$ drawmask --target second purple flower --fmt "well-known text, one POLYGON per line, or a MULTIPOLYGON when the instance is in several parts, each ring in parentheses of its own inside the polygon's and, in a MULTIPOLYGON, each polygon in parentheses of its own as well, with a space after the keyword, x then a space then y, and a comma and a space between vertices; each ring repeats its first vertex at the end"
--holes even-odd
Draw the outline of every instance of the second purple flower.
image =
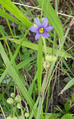
POLYGON ((35 17, 35 22, 37 26, 37 27, 32 26, 31 28, 30 26, 30 30, 33 32, 37 33, 35 36, 35 40, 38 40, 40 37, 41 34, 43 37, 49 37, 51 35, 46 31, 49 31, 53 29, 53 26, 47 26, 48 24, 48 19, 46 18, 44 18, 42 25, 37 17, 36 19, 35 17))

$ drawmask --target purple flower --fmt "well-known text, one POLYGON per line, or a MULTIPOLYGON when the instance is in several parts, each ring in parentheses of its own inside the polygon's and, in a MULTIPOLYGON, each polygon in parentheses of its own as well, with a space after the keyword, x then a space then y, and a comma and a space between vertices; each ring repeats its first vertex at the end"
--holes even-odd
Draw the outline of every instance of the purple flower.
POLYGON ((43 37, 49 37, 51 35, 47 32, 45 31, 49 31, 53 29, 53 26, 47 26, 48 24, 48 19, 46 18, 44 18, 42 25, 39 20, 40 19, 35 18, 35 22, 37 26, 37 27, 32 26, 31 28, 30 26, 30 30, 33 32, 37 33, 35 36, 35 40, 38 40, 40 37, 41 34, 43 37))

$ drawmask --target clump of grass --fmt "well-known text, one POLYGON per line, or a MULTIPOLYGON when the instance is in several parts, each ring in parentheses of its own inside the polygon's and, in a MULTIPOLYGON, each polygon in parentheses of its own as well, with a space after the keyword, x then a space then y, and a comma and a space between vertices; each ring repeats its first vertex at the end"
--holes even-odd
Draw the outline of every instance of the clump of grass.
MULTIPOLYGON (((0 61, 1 65, 0 73, 1 77, 0 78, 0 82, 2 90, 0 96, 1 106, 0 106, 2 113, 6 119, 6 115, 10 114, 7 118, 8 119, 12 119, 14 118, 25 119, 23 118, 30 119, 34 118, 39 119, 58 118, 64 119, 63 114, 61 117, 61 113, 48 113, 49 98, 51 90, 51 81, 54 75, 54 73, 56 74, 54 83, 53 84, 51 97, 53 97, 53 93, 56 81, 57 72, 60 67, 68 77, 73 80, 67 83, 67 84, 61 92, 62 95, 62 93, 73 85, 74 79, 72 78, 73 74, 70 68, 67 63, 66 64, 65 58, 69 58, 74 59, 73 57, 74 53, 73 52, 66 41, 69 32, 71 27, 74 23, 74 19, 71 19, 71 23, 67 24, 67 27, 64 32, 65 23, 63 28, 63 26, 57 14, 58 10, 58 2, 59 1, 55 0, 55 10, 52 6, 50 1, 41 0, 37 0, 37 4, 40 5, 35 7, 30 6, 28 6, 32 8, 28 9, 24 4, 22 0, 19 0, 18 7, 15 5, 15 1, 13 0, 13 2, 9 0, 0 0, 1 7, 0 12, 0 17, 6 18, 7 28, 10 30, 6 31, 5 32, 4 26, 0 24, 0 31, 1 35, 0 40, 1 40, 0 45, 0 53, 1 57, 0 61), (9 76, 7 79, 6 77, 9 73, 10 79, 4 87, 4 85, 3 81, 9 79, 9 76), (38 17, 35 13, 35 9, 41 10, 40 11, 40 13, 38 17), (63 48, 65 43, 67 47, 67 51, 63 48), (30 19, 25 16, 28 15, 32 20, 33 18, 33 22, 29 20, 30 19), (35 32, 37 33, 35 37, 33 37, 33 33, 31 32, 35 32), (12 27, 9 20, 11 20, 14 25, 12 27), (7 10, 13 15, 9 15, 6 11, 7 10), (33 41, 29 41, 30 37, 32 37, 33 41), (62 64, 64 64, 67 70, 65 70, 62 64), (17 26, 16 28, 14 23, 18 24, 18 28, 17 26), (72 75, 71 77, 69 73, 67 72, 70 71, 72 75), (18 95, 22 96, 21 97, 20 100, 18 95), (23 4, 23 7, 20 7, 21 4, 23 4), (49 31, 50 30, 52 30, 53 28, 53 32, 49 31), (47 26, 49 21, 49 27, 47 26), (71 53, 68 53, 69 49, 71 53), (45 75, 42 75, 44 71, 45 75), (43 104, 45 105, 43 109, 43 104), (34 24, 34 20, 35 18, 35 22, 34 24), (13 90, 9 90, 9 89, 9 88, 13 90), (13 91, 15 93, 11 93, 13 91), (11 96, 10 98, 10 92, 11 96), (40 18, 40 23, 39 21, 40 18), (50 33, 50 38, 49 36, 50 33), (34 41, 37 40, 39 41, 34 41), (17 95, 16 97, 14 96, 17 95)), ((69 109, 67 112, 67 106, 69 107, 68 103, 66 103, 65 106, 66 114, 69 113, 69 109)), ((63 112, 59 106, 60 112, 63 112)), ((67 116, 64 112, 65 117, 65 119, 68 115, 67 116)), ((67 19, 66 24, 67 23, 69 19, 67 19)), ((74 96, 72 94, 72 100, 74 96)), ((72 117, 72 113, 70 116, 72 117)))

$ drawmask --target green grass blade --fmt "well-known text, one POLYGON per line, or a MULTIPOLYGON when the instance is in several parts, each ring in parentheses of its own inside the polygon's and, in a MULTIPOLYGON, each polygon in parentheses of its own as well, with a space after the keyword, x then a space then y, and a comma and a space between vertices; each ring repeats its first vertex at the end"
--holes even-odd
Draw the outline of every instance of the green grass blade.
POLYGON ((32 94, 32 93, 34 86, 35 82, 37 78, 37 73, 38 73, 37 71, 32 82, 29 87, 28 91, 31 96, 32 94))
POLYGON ((42 99, 40 98, 38 109, 36 119, 40 119, 41 109, 42 111, 42 99))
POLYGON ((66 75, 71 79, 72 79, 68 72, 69 71, 66 71, 64 67, 59 63, 60 66, 66 75))
POLYGON ((29 119, 32 119, 33 117, 34 112, 37 108, 37 107, 39 100, 39 95, 38 97, 35 104, 34 105, 33 109, 29 117, 29 119))
POLYGON ((64 90, 66 90, 70 88, 70 87, 74 85, 74 78, 71 80, 70 80, 64 88, 64 90))
POLYGON ((11 13, 19 20, 23 23, 26 28, 29 28, 32 24, 28 19, 16 6, 9 0, 0 0, 0 4, 4 7, 11 13))
POLYGON ((74 75, 71 70, 67 63, 66 62, 64 58, 62 58, 62 60, 63 64, 64 64, 69 72, 74 76, 74 75))
POLYGON ((0 8, 0 16, 6 18, 4 19, 8 19, 20 25, 22 25, 22 23, 17 20, 16 19, 12 17, 8 14, 2 10, 0 8))
MULTIPOLYGON (((28 29, 25 34, 21 40, 21 41, 15 52, 14 56, 12 58, 10 63, 7 68, 4 72, 1 78, 1 82, 5 76, 3 75, 6 75, 8 70, 9 70, 11 64, 13 64, 15 57, 16 59, 17 53, 18 53, 21 46, 23 42, 23 41, 27 34, 29 30, 30 29, 28 29)), ((4 38, 5 38, 5 37, 4 36, 4 38)))
POLYGON ((46 15, 49 21, 54 28, 56 32, 60 39, 64 38, 63 37, 63 28, 61 23, 55 11, 49 1, 48 3, 48 0, 44 0, 44 3, 43 1, 42 3, 43 0, 37 0, 39 4, 43 10, 44 14, 46 15), (42 6, 43 6, 43 7, 42 8, 42 6))
POLYGON ((20 69, 26 65, 30 62, 34 60, 36 57, 37 56, 33 57, 32 57, 23 61, 17 65, 17 69, 20 69))
MULTIPOLYGON (((15 82, 21 92, 29 105, 32 110, 34 103, 31 97, 25 87, 21 79, 17 73, 15 69, 12 65, 10 65, 10 69, 8 71, 11 76, 15 82)), ((11 63, 10 62, 7 56, 1 43, 0 44, 0 53, 6 66, 7 66, 11 63)), ((35 115, 37 114, 35 113, 34 113, 35 115)), ((1 84, 1 80, 0 82, 1 84)))
MULTIPOLYGON (((24 47, 30 48, 34 50, 37 50, 38 52, 38 45, 33 43, 30 43, 26 41, 23 41, 22 46, 26 46, 24 47)), ((64 50, 62 50, 61 52, 60 50, 59 56, 65 57, 68 58, 73 58, 71 55, 64 50)), ((8 40, 13 41, 15 43, 20 44, 20 40, 13 39, 9 38, 8 40)), ((47 53, 52 54, 52 51, 53 49, 49 47, 47 47, 47 53)), ((43 53, 44 51, 45 53, 44 49, 44 46, 42 46, 43 53)), ((55 50, 57 55, 58 49, 57 52, 55 48, 54 53, 55 55, 55 50)))

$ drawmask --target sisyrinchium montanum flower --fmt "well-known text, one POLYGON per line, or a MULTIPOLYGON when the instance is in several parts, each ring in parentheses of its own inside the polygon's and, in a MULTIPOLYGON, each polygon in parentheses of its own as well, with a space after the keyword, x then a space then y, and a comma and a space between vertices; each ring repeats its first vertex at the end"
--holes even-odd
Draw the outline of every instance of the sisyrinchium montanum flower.
POLYGON ((37 26, 37 27, 32 26, 31 28, 30 26, 30 30, 33 32, 37 33, 35 36, 35 40, 38 40, 40 37, 41 34, 43 37, 49 37, 51 35, 46 31, 49 31, 53 29, 53 26, 46 26, 48 25, 48 21, 47 17, 45 17, 42 24, 40 22, 38 18, 35 18, 35 22, 37 26))

